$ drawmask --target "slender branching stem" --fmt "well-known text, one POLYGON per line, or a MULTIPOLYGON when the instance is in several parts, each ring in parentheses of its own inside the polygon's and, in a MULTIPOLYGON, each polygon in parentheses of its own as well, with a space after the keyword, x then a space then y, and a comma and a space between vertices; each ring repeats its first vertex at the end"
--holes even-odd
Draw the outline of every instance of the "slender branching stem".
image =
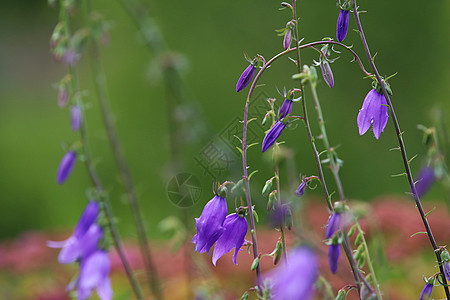
POLYGON ((447 284, 440 254, 441 252, 435 240, 425 214, 418 194, 415 185, 409 163, 404 142, 402 137, 403 133, 400 128, 393 106, 386 88, 384 80, 381 77, 374 62, 373 58, 370 52, 368 44, 364 34, 360 19, 356 0, 353 0, 353 12, 360 36, 368 61, 373 71, 385 97, 387 103, 390 109, 389 109, 396 133, 400 150, 402 157, 406 175, 408 180, 413 197, 430 241, 435 253, 441 273, 442 282, 444 283, 443 289, 444 288, 447 300, 450 300, 450 293, 447 284))
MULTIPOLYGON (((97 192, 102 203, 103 203, 104 211, 115 248, 123 265, 131 286, 136 297, 139 300, 143 299, 141 291, 126 257, 117 228, 114 221, 114 216, 110 202, 108 197, 105 193, 102 182, 96 172, 91 159, 87 135, 87 121, 84 113, 84 117, 79 130, 82 156, 90 178, 97 192)), ((79 94, 80 90, 79 89, 75 66, 69 65, 69 73, 71 77, 71 82, 72 94, 75 95, 76 103, 82 110, 84 109, 79 94)), ((69 17, 66 10, 64 8, 63 1, 60 1, 60 20, 64 24, 66 33, 70 36, 70 26, 69 17)))
MULTIPOLYGON (((142 216, 138 199, 130 171, 123 152, 123 148, 119 139, 114 125, 112 113, 109 104, 109 98, 106 85, 106 80, 100 59, 98 43, 94 36, 91 39, 91 50, 90 54, 92 71, 99 103, 106 130, 114 158, 118 167, 119 173, 124 185, 130 207, 135 223, 141 254, 147 274, 148 284, 156 299, 163 299, 162 291, 157 271, 152 256, 142 216)), ((87 17, 89 18, 91 12, 90 1, 86 0, 87 17)))

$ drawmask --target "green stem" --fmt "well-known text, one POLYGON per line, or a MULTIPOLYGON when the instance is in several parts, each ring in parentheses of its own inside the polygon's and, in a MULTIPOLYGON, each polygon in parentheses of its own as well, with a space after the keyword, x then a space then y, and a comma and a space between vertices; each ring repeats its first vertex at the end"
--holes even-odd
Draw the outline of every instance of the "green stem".
MULTIPOLYGON (((285 221, 281 219, 280 226, 280 231, 282 243, 282 248, 284 261, 287 265, 287 250, 285 236, 284 227, 285 229, 285 221)), ((279 169, 278 162, 275 167, 275 173, 277 189, 277 200, 279 208, 280 210, 282 205, 281 201, 281 197, 280 192, 281 194, 280 185, 279 173, 279 169)))

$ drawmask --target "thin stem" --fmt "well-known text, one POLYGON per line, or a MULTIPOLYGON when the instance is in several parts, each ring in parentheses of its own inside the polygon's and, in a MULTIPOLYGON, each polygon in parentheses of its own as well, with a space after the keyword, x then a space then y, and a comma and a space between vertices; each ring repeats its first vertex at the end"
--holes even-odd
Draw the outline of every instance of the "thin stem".
MULTIPOLYGON (((280 230, 282 243, 282 247, 284 262, 287 263, 287 250, 285 236, 284 227, 285 229, 285 224, 284 220, 280 220, 280 230)), ((281 201, 281 197, 280 193, 281 193, 280 187, 279 168, 278 163, 276 163, 275 169, 275 173, 277 189, 277 200, 279 208, 280 210, 282 205, 281 201)))
MULTIPOLYGON (((104 205, 104 211, 113 241, 114 245, 122 263, 136 298, 140 300, 143 299, 139 286, 134 276, 125 254, 117 228, 114 222, 114 216, 109 199, 105 193, 102 182, 96 172, 91 159, 86 129, 87 125, 85 114, 83 113, 84 117, 79 129, 80 135, 81 150, 84 162, 90 178, 99 196, 101 201, 104 205)), ((76 104, 83 110, 84 108, 79 97, 79 89, 75 67, 69 64, 69 73, 71 78, 72 92, 75 97, 76 104)), ((67 35, 70 36, 70 29, 69 18, 64 8, 63 1, 60 1, 61 10, 60 11, 60 19, 64 24, 67 35)))
MULTIPOLYGON (((106 81, 102 65, 100 60, 98 43, 95 38, 91 38, 91 51, 90 56, 93 75, 97 94, 103 119, 110 144, 119 172, 121 178, 123 182, 131 210, 135 223, 141 254, 147 274, 148 283, 150 288, 156 299, 163 299, 162 291, 157 271, 152 257, 147 235, 141 213, 138 198, 134 188, 134 183, 123 152, 123 148, 119 139, 115 128, 111 111, 109 104, 109 97, 107 92, 106 81)), ((91 12, 90 1, 86 0, 86 11, 88 18, 91 12)))
POLYGON ((430 241, 435 253, 441 273, 442 281, 445 285, 443 287, 446 294, 447 300, 450 300, 450 293, 445 276, 439 249, 437 245, 426 217, 418 194, 414 182, 411 170, 410 169, 405 146, 402 135, 403 133, 400 128, 394 109, 393 105, 387 92, 385 84, 377 69, 372 56, 370 52, 368 44, 366 40, 360 20, 356 0, 353 0, 353 12, 360 35, 362 43, 370 65, 375 75, 385 97, 387 103, 390 109, 391 118, 392 118, 398 141, 399 146, 401 153, 405 170, 413 197, 430 241))
MULTIPOLYGON (((244 112, 243 127, 242 150, 243 179, 245 184, 245 195, 248 208, 249 212, 250 228, 251 228, 252 240, 253 254, 255 259, 259 256, 257 244, 256 230, 251 197, 249 181, 248 175, 247 156, 247 136, 248 118, 248 114, 250 99, 250 91, 245 104, 244 112)), ((255 270, 257 279, 258 290, 261 297, 262 295, 262 284, 261 273, 259 263, 255 270)))

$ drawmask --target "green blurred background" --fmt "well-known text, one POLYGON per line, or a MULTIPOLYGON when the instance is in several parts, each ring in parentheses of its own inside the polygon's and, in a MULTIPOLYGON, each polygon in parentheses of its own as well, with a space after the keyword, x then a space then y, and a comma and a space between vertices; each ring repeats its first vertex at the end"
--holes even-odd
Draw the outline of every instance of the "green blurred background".
MULTIPOLYGON (((236 94, 235 85, 240 74, 248 66, 242 55, 244 50, 251 56, 261 54, 267 59, 282 49, 282 40, 274 30, 284 27, 290 16, 288 11, 278 11, 279 1, 144 1, 171 50, 182 55, 185 67, 181 73, 189 104, 193 104, 193 123, 189 141, 178 150, 184 162, 183 167, 171 166, 168 107, 164 85, 155 77, 155 55, 147 49, 135 25, 118 1, 93 1, 94 8, 110 22, 109 43, 100 49, 116 124, 134 178, 150 236, 154 238, 162 237, 156 225, 168 215, 177 215, 184 211, 167 200, 167 184, 171 177, 180 172, 192 173, 201 181, 202 191, 200 199, 190 213, 197 216, 210 196, 212 179, 197 166, 194 159, 232 120, 242 117, 246 91, 236 94)), ((6 1, 0 11, 0 188, 2 196, 0 208, 0 239, 13 237, 26 230, 54 230, 58 228, 72 229, 86 203, 85 191, 90 185, 84 166, 78 162, 72 175, 63 186, 57 186, 55 179, 57 167, 65 152, 64 145, 75 142, 79 136, 71 132, 68 110, 58 108, 56 83, 66 74, 68 68, 53 61, 49 51, 49 39, 57 20, 57 10, 48 7, 45 1, 22 1, 6 1)), ((412 169, 417 171, 426 149, 421 143, 421 133, 415 128, 418 123, 430 125, 430 109, 437 104, 446 115, 450 114, 448 96, 450 92, 449 34, 450 2, 440 1, 359 1, 360 8, 369 12, 361 15, 367 37, 379 69, 384 76, 399 72, 390 82, 394 93, 393 99, 410 156, 420 154, 412 169)), ((360 138, 356 125, 356 116, 371 82, 362 79, 363 75, 347 53, 342 53, 340 59, 332 65, 336 86, 330 90, 323 82, 318 86, 331 144, 340 145, 338 152, 345 163, 341 173, 348 198, 369 200, 378 195, 401 194, 409 190, 405 179, 390 176, 402 172, 400 153, 388 150, 397 146, 391 119, 380 140, 375 140, 370 132, 360 138)), ((85 54, 78 63, 81 88, 89 93, 85 100, 89 107, 86 117, 92 150, 97 169, 109 192, 124 236, 134 236, 132 222, 101 118, 92 82, 89 60, 85 54)), ((308 42, 334 36, 338 10, 332 1, 299 1, 300 34, 308 42)), ((283 134, 288 146, 295 149, 296 172, 308 175, 316 173, 303 126, 283 134)), ((294 65, 284 58, 261 78, 267 85, 257 91, 279 99, 276 88, 293 87, 290 77, 295 71, 294 65)), ((253 180, 255 195, 271 175, 270 154, 262 155, 258 146, 249 150, 249 163, 252 169, 259 169, 253 180)), ((346 43, 354 45, 354 49, 365 61, 352 18, 346 43)), ((239 180, 239 164, 233 164, 218 180, 239 180)), ((303 63, 311 64, 316 55, 314 51, 304 50, 303 63)), ((440 200, 445 195, 436 187, 427 197, 440 200)), ((82 15, 75 18, 74 27, 79 27, 83 21, 82 15)), ((256 196, 255 203, 262 208, 265 200, 256 196)), ((181 110, 179 117, 187 116, 188 111, 181 110)), ((263 135, 261 131, 257 139, 262 142, 263 135)), ((316 114, 310 104, 310 115, 316 114)), ((293 110, 300 115, 299 105, 293 110)))

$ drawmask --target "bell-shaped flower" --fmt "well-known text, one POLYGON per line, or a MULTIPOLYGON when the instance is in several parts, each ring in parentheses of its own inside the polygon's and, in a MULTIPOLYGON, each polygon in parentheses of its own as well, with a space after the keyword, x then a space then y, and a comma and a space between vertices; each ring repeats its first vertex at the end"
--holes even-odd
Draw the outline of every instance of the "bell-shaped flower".
POLYGON ((295 195, 299 197, 303 196, 304 193, 306 189, 307 185, 308 184, 304 181, 302 181, 300 185, 298 187, 295 192, 295 195))
POLYGON ((338 41, 341 42, 344 40, 347 34, 349 21, 349 11, 347 10, 342 10, 341 8, 338 18, 337 25, 337 29, 336 36, 338 41))
POLYGON ((216 265, 217 260, 225 254, 234 248, 235 248, 235 252, 233 256, 233 262, 237 265, 236 258, 237 260, 237 255, 245 241, 245 237, 248 228, 248 224, 246 218, 242 217, 235 213, 226 216, 223 226, 225 230, 218 240, 215 246, 213 255, 212 260, 213 264, 216 265))
POLYGON ((332 273, 335 274, 337 271, 338 267, 338 263, 340 255, 340 244, 338 243, 332 243, 329 247, 328 257, 329 259, 329 266, 332 273))
POLYGON ((310 248, 302 247, 290 251, 288 254, 289 260, 289 264, 282 264, 265 276, 265 283, 270 289, 271 299, 284 300, 307 300, 312 298, 313 294, 313 288, 318 275, 318 264, 316 255, 310 248))
POLYGON ((219 238, 223 234, 224 230, 223 224, 225 220, 227 212, 227 206, 225 198, 224 198, 217 195, 213 198, 206 204, 200 217, 195 219, 196 223, 197 234, 193 237, 192 241, 195 245, 195 251, 200 252, 198 253, 208 252, 212 246, 219 238))
POLYGON ((73 131, 78 131, 81 125, 82 119, 82 112, 81 108, 77 105, 76 105, 72 107, 70 112, 71 118, 71 127, 73 131))
POLYGON ((335 232, 339 229, 341 222, 341 213, 334 212, 329 218, 326 230, 326 239, 328 239, 333 236, 335 232))
POLYGON ((250 83, 254 76, 256 69, 256 67, 252 64, 250 64, 244 71, 241 75, 237 83, 236 88, 236 92, 240 92, 242 90, 250 83))
POLYGON ((423 166, 419 171, 415 182, 415 186, 418 196, 421 197, 426 194, 433 184, 435 180, 435 176, 433 167, 423 166))
POLYGON ((72 151, 70 151, 66 153, 61 161, 57 171, 57 175, 56 180, 58 184, 62 185, 67 179, 71 173, 75 165, 76 161, 76 153, 72 151))
POLYGON ((279 116, 278 120, 282 120, 283 119, 288 115, 291 113, 292 109, 293 101, 289 99, 285 99, 279 111, 279 116))
POLYGON ((433 287, 433 284, 427 282, 424 287, 420 295, 419 300, 427 300, 431 299, 431 295, 433 287))
POLYGON ((65 264, 74 262, 91 253, 96 247, 102 236, 102 229, 95 223, 99 213, 99 207, 97 202, 91 201, 87 206, 84 211, 77 224, 71 237, 64 241, 57 242, 55 241, 48 241, 47 246, 54 248, 62 248, 58 258, 58 262, 65 264))
POLYGON ((359 112, 357 119, 357 123, 359 130, 359 134, 362 135, 369 129, 372 124, 373 127, 373 132, 376 139, 379 139, 381 132, 383 132, 386 126, 388 119, 387 103, 385 98, 383 94, 378 93, 376 89, 372 89, 366 96, 363 103, 362 107, 359 112))
POLYGON ((281 134, 286 126, 283 122, 279 121, 276 122, 276 123, 269 131, 266 135, 263 141, 262 148, 262 152, 264 152, 270 148, 281 134))
POLYGON ((77 300, 83 300, 88 299, 95 288, 100 300, 111 300, 113 294, 109 277, 110 268, 111 264, 107 253, 103 250, 96 250, 96 251, 81 261, 79 277, 76 285, 77 289, 77 300))

